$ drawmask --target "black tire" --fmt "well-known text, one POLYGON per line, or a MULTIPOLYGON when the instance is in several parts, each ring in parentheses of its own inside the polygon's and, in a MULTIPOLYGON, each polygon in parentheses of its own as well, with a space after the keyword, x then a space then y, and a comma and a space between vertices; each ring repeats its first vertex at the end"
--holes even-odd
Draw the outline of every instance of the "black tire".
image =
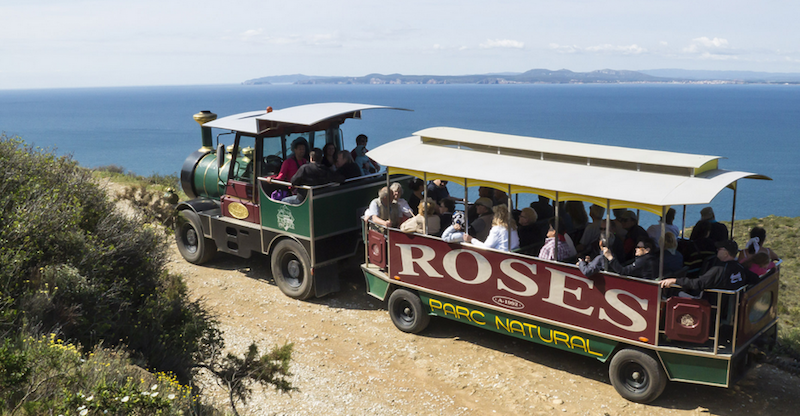
POLYGON ((311 274, 310 259, 303 246, 296 241, 291 239, 284 239, 276 245, 271 254, 271 267, 273 277, 277 285, 284 294, 294 299, 305 300, 311 297, 314 293, 313 275, 311 274))
POLYGON ((176 224, 176 242, 181 255, 189 262, 195 264, 202 264, 213 258, 216 253, 217 249, 213 240, 205 238, 201 225, 199 217, 196 213, 190 210, 184 210, 179 212, 176 224))
POLYGON ((397 289, 391 295, 388 302, 388 308, 390 316, 395 326, 400 330, 407 333, 419 333, 427 327, 430 321, 430 316, 425 309, 420 299, 416 294, 404 289, 397 289))
POLYGON ((661 395, 667 384, 667 376, 660 362, 651 354, 635 349, 626 348, 615 354, 610 362, 609 374, 612 385, 621 396, 628 400, 639 403, 650 403, 661 395))

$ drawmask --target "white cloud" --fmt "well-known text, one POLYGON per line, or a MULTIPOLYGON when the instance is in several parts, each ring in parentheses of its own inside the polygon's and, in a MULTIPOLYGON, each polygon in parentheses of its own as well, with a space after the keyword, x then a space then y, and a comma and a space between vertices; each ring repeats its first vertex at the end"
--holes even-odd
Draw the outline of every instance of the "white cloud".
POLYGON ((524 47, 524 43, 519 41, 507 39, 488 39, 487 41, 480 44, 479 47, 484 49, 495 48, 513 48, 520 49, 524 47))
POLYGON ((569 54, 587 53, 600 54, 612 54, 635 55, 646 53, 648 50, 635 44, 629 45, 618 45, 604 44, 586 47, 582 47, 575 45, 560 45, 552 42, 548 47, 558 53, 569 54))
POLYGON ((325 34, 312 34, 298 35, 290 34, 286 36, 270 36, 264 33, 264 28, 250 29, 239 34, 241 40, 245 42, 249 42, 265 44, 279 45, 302 44, 313 46, 341 46, 338 32, 334 32, 325 34))
POLYGON ((706 37, 699 37, 692 40, 689 46, 683 48, 683 52, 688 53, 698 53, 702 54, 708 51, 718 51, 727 49, 728 43, 727 39, 714 37, 713 39, 706 37))

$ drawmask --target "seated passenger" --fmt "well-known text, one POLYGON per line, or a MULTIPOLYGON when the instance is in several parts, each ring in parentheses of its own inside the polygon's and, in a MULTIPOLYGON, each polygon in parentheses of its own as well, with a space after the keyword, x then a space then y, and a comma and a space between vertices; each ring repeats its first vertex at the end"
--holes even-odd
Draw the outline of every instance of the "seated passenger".
POLYGON ((432 235, 436 235, 441 231, 440 222, 440 218, 434 202, 432 199, 428 198, 426 200, 419 203, 418 210, 418 214, 401 224, 400 230, 405 233, 415 233, 432 235))
POLYGON ((478 216, 475 220, 470 222, 470 226, 469 235, 476 238, 481 241, 485 241, 489 234, 492 222, 493 210, 493 204, 491 199, 484 197, 480 197, 475 201, 474 205, 478 216))
POLYGON ((728 233, 728 228, 724 224, 720 223, 715 220, 715 214, 712 207, 706 207, 701 210, 701 221, 706 221, 710 223, 710 227, 709 238, 714 242, 724 241, 729 238, 728 233))
POLYGON ((292 184, 297 193, 284 199, 283 202, 296 205, 302 203, 307 195, 308 190, 296 187, 303 185, 308 186, 316 186, 336 182, 340 183, 344 181, 344 177, 340 174, 332 171, 320 163, 322 156, 322 150, 315 149, 310 152, 310 163, 304 164, 295 174, 291 179, 292 184))
POLYGON ((409 187, 412 192, 408 200, 409 205, 414 213, 414 215, 417 215, 418 207, 419 203, 422 201, 423 197, 424 186, 425 184, 423 180, 418 178, 414 178, 409 183, 409 187))
POLYGON ((743 262, 741 263, 744 267, 753 272, 758 276, 762 276, 768 272, 776 266, 770 259, 768 254, 764 252, 760 252, 751 256, 743 262))
POLYGON ((577 253, 574 247, 568 239, 569 238, 566 232, 566 228, 563 223, 559 220, 558 228, 558 232, 556 232, 555 218, 553 218, 548 221, 549 225, 549 229, 546 235, 547 237, 544 245, 540 251, 538 257, 545 260, 556 260, 555 251, 556 245, 555 241, 558 237, 558 256, 557 261, 564 261, 576 256, 577 253))
POLYGON ((493 213, 492 226, 487 238, 483 242, 468 235, 464 236, 466 242, 471 243, 479 247, 495 249, 505 251, 516 250, 519 246, 519 237, 516 228, 516 222, 510 218, 507 205, 503 204, 493 207, 493 213), (511 240, 509 245, 509 228, 511 240))
POLYGON ((739 256, 739 261, 743 262, 756 253, 765 253, 773 261, 779 260, 779 256, 769 248, 765 247, 764 244, 766 237, 766 232, 764 228, 760 227, 753 227, 750 232, 750 239, 746 244, 745 249, 740 251, 739 256))
POLYGON ((655 251, 655 243, 648 237, 638 242, 635 248, 635 257, 633 263, 626 266, 621 265, 619 261, 608 248, 603 247, 603 254, 609 261, 609 270, 619 274, 650 279, 654 279, 658 277, 659 270, 659 260, 658 255, 655 251))
POLYGON ((676 237, 672 232, 666 232, 664 240, 664 263, 663 270, 665 275, 669 275, 683 268, 684 262, 682 254, 676 250, 678 245, 676 237))
POLYGON ((431 198, 437 203, 443 199, 451 199, 449 192, 446 186, 448 181, 444 180, 436 179, 429 182, 427 186, 427 197, 431 198))
POLYGON ((368 151, 366 147, 368 139, 366 135, 361 134, 357 136, 356 141, 357 146, 352 150, 351 155, 355 163, 362 170, 362 175, 366 175, 380 171, 380 165, 368 158, 366 154, 368 151))
POLYGON ((625 210, 625 211, 616 216, 625 232, 625 236, 623 242, 623 257, 619 260, 623 262, 628 262, 636 257, 636 247, 639 241, 649 238, 646 231, 638 223, 637 214, 630 210, 625 210))
POLYGON ((545 232, 539 228, 536 222, 538 218, 536 211, 529 207, 524 207, 519 214, 519 221, 518 232, 520 240, 520 246, 525 252, 525 254, 534 254, 538 253, 544 243, 545 237, 545 232))
POLYGON ((539 195, 538 197, 538 201, 530 204, 530 207, 536 211, 538 216, 539 220, 548 220, 555 216, 555 211, 551 204, 551 200, 549 198, 539 195))
POLYGON ((392 194, 388 187, 382 187, 378 193, 378 197, 372 200, 362 219, 366 222, 371 221, 384 227, 397 227, 404 219, 403 215, 398 205, 393 201, 392 194))
POLYGON ((414 216, 413 212, 406 200, 402 198, 403 192, 403 188, 401 184, 397 182, 395 182, 390 185, 389 189, 392 193, 393 203, 396 203, 399 207, 402 215, 404 219, 408 219, 414 216))
POLYGON ((456 211, 452 217, 452 221, 451 225, 446 228, 442 234, 442 239, 446 242, 450 243, 459 242, 465 241, 465 237, 466 233, 464 232, 465 220, 465 214, 460 211, 456 211))
MULTIPOLYGON (((669 208, 664 219, 665 223, 665 232, 671 232, 675 238, 680 234, 680 230, 677 226, 673 225, 674 219, 676 212, 674 208, 669 208)), ((660 223, 651 225, 652 226, 648 227, 647 232, 651 239, 655 241, 660 241, 661 237, 661 227, 660 223)))
POLYGON ((298 171, 300 167, 308 162, 306 158, 308 151, 308 144, 305 138, 299 137, 293 141, 291 147, 292 153, 282 164, 279 172, 276 176, 266 178, 266 182, 271 183, 272 179, 289 182, 294 175, 298 171))
POLYGON ((341 174, 345 179, 349 179, 361 176, 361 171, 358 167, 353 161, 349 151, 344 150, 337 152, 336 167, 337 173, 341 174))
POLYGON ((707 272, 696 278, 683 277, 679 278, 668 278, 661 281, 659 285, 663 288, 668 288, 674 284, 680 285, 684 291, 692 291, 697 292, 706 289, 715 289, 736 290, 748 284, 757 281, 753 273, 745 269, 741 264, 737 262, 735 256, 738 251, 738 246, 736 242, 731 240, 727 240, 717 243, 717 259, 721 262, 710 268, 707 272))
POLYGON ((684 265, 692 269, 697 269, 702 267, 704 260, 711 256, 715 256, 716 250, 715 243, 709 237, 711 227, 709 221, 701 220, 693 227, 689 239, 682 253, 684 260, 684 265))
POLYGON ((336 170, 336 156, 337 152, 334 143, 327 143, 322 149, 322 153, 321 164, 326 167, 332 170, 336 170))
POLYGON ((587 224, 576 248, 580 256, 586 255, 592 252, 596 246, 596 242, 600 239, 602 233, 600 229, 605 227, 605 221, 603 217, 605 213, 605 208, 594 203, 589 210, 589 217, 591 217, 592 221, 591 223, 587 224))
POLYGON ((440 222, 443 229, 451 225, 453 212, 455 211, 455 204, 454 200, 450 199, 443 199, 438 202, 438 210, 440 218, 440 222))
MULTIPOLYGON (((578 260, 576 264, 585 276, 589 277, 601 271, 608 269, 608 261, 603 254, 597 254, 594 258, 590 258, 590 255, 578 260)), ((610 246, 610 244, 606 244, 605 236, 598 239, 598 248, 600 252, 608 245, 610 246)), ((615 238, 613 234, 611 234, 608 238, 612 240, 615 238)))
POLYGON ((583 202, 579 201, 567 201, 565 205, 565 210, 571 219, 573 228, 570 234, 573 238, 574 241, 580 241, 585 229, 588 224, 588 217, 583 202))

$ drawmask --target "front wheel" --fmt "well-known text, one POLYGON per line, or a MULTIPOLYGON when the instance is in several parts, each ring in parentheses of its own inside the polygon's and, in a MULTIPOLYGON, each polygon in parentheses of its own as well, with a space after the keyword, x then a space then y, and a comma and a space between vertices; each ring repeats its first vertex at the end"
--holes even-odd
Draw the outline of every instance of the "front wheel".
POLYGON ((201 225, 199 217, 196 213, 190 210, 184 210, 179 212, 176 224, 176 243, 181 254, 188 262, 195 264, 201 264, 206 262, 214 256, 217 250, 216 246, 213 240, 205 238, 201 225))
POLYGON ((411 333, 418 333, 426 328, 430 321, 430 317, 424 307, 420 299, 416 294, 404 289, 397 289, 391 295, 388 302, 388 307, 390 316, 393 322, 398 329, 404 332, 411 333))
POLYGON ((271 255, 271 266, 273 277, 277 285, 284 294, 292 298, 302 300, 310 298, 314 292, 313 289, 313 276, 311 272, 310 260, 303 246, 294 240, 286 239, 279 242, 276 246, 271 255))
POLYGON ((666 387, 667 376, 663 368, 656 358, 649 354, 639 350, 626 348, 614 355, 609 366, 609 374, 612 385, 621 396, 630 401, 641 403, 648 403, 658 398, 666 387))

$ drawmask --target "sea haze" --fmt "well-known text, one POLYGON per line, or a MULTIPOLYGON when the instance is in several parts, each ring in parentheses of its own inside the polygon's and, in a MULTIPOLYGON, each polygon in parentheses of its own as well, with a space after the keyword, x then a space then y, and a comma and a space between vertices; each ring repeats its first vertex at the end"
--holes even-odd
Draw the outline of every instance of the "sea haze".
MULTIPOLYGON (((9 135, 16 135, 40 147, 56 147, 59 154, 72 154, 82 165, 90 167, 115 164, 139 174, 178 172, 184 159, 200 146, 200 129, 191 116, 201 110, 210 110, 221 116, 271 107, 278 109, 301 104, 336 101, 386 105, 410 109, 414 112, 376 110, 363 113, 363 120, 349 120, 343 127, 348 148, 353 146, 356 134, 365 133, 370 137, 370 148, 428 127, 447 126, 581 142, 723 156, 721 168, 761 173, 772 177, 774 181, 741 180, 737 200, 737 219, 771 215, 799 216, 800 199, 796 191, 800 178, 798 142, 800 129, 800 86, 744 85, 591 85, 316 85, 218 86, 25 90, 0 90, 0 129, 9 135)), ((732 192, 725 189, 713 203, 718 219, 730 219, 732 192)), ((690 209, 688 221, 694 222, 695 209, 690 209)), ((221 141, 229 143, 232 136, 222 136, 221 141)))

